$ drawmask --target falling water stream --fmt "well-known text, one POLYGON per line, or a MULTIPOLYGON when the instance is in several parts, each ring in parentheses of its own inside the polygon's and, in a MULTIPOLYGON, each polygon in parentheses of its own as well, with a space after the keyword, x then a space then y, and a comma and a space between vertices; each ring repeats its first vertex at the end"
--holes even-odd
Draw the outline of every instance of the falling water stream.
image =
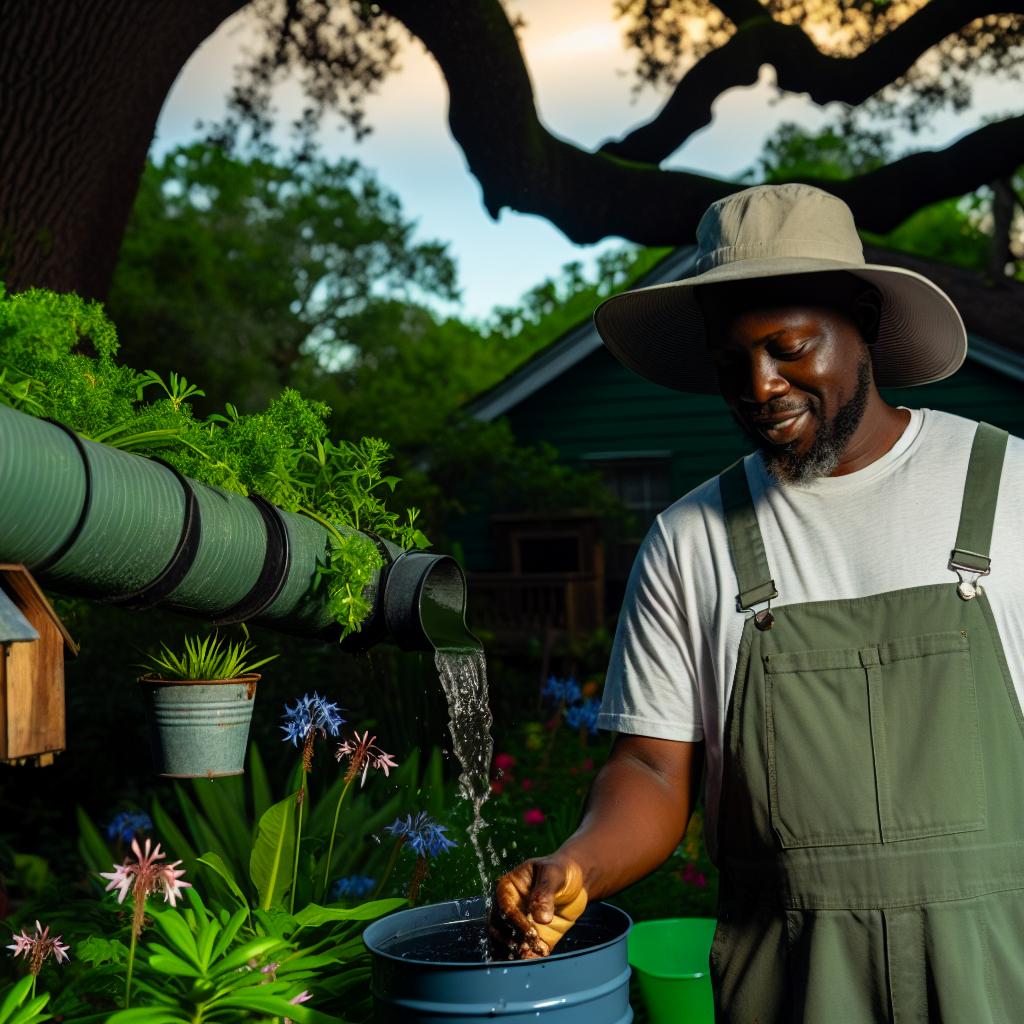
POLYGON ((454 752, 461 767, 459 782, 460 795, 472 803, 473 817, 468 832, 476 857, 482 890, 489 911, 491 882, 496 875, 499 862, 490 838, 480 834, 487 827, 482 815, 482 808, 490 793, 490 768, 493 750, 491 733, 492 715, 489 705, 485 655, 479 650, 438 650, 435 655, 435 663, 449 708, 449 726, 454 752))

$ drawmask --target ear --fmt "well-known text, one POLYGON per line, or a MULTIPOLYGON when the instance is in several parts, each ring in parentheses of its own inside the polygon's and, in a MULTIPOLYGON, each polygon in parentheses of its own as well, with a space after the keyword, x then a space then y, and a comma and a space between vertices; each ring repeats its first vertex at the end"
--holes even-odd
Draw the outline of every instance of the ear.
POLYGON ((873 285, 868 285, 857 293, 853 301, 853 311, 854 319, 867 345, 872 346, 877 339, 880 321, 882 298, 880 293, 873 285))

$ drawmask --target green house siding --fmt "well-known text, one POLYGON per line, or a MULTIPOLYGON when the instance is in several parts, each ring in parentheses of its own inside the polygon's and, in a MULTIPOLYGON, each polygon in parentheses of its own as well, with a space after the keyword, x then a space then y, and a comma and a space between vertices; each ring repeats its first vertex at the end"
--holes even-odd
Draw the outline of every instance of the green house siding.
MULTIPOLYGON (((566 461, 577 464, 598 453, 634 454, 671 453, 671 490, 673 501, 715 474, 751 449, 719 396, 684 395, 653 384, 622 367, 606 349, 599 349, 515 406, 506 414, 517 440, 525 444, 545 442, 555 447, 566 461)), ((894 404, 938 409, 1001 426, 1018 436, 1024 436, 1024 384, 969 360, 957 374, 944 381, 922 387, 883 390, 886 399, 894 404)), ((469 569, 492 569, 495 560, 490 547, 489 513, 485 511, 460 523, 457 532, 469 569)))
POLYGON ((672 452, 672 493, 681 495, 750 449, 719 396, 684 395, 654 384, 624 368, 607 350, 601 348, 581 362, 569 373, 551 382, 510 411, 508 415, 515 437, 524 443, 546 441, 556 447, 566 461, 577 462, 596 453, 672 452))

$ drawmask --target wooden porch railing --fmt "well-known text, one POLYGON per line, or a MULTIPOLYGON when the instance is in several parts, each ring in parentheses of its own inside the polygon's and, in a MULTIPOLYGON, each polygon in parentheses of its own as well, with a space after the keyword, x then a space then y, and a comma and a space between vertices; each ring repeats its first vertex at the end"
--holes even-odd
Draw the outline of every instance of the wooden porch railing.
POLYGON ((516 644, 532 637, 541 639, 551 632, 560 633, 571 639, 604 625, 604 582, 602 573, 576 573, 554 574, 468 573, 468 620, 472 629, 487 630, 500 645, 516 644))

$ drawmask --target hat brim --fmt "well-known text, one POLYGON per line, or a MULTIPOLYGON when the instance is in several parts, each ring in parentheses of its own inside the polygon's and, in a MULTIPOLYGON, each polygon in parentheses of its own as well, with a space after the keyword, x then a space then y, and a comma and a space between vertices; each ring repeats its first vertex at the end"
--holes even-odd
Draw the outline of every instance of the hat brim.
POLYGON ((624 365, 653 382, 685 392, 718 393, 718 375, 708 349, 704 322, 694 289, 699 286, 766 277, 844 271, 863 278, 877 287, 883 299, 877 340, 872 347, 873 375, 878 386, 903 387, 927 384, 949 377, 963 364, 967 351, 967 335, 962 319, 951 299, 939 287, 919 273, 898 267, 815 258, 779 257, 725 263, 697 276, 618 294, 602 302, 593 315, 602 341, 624 365))

